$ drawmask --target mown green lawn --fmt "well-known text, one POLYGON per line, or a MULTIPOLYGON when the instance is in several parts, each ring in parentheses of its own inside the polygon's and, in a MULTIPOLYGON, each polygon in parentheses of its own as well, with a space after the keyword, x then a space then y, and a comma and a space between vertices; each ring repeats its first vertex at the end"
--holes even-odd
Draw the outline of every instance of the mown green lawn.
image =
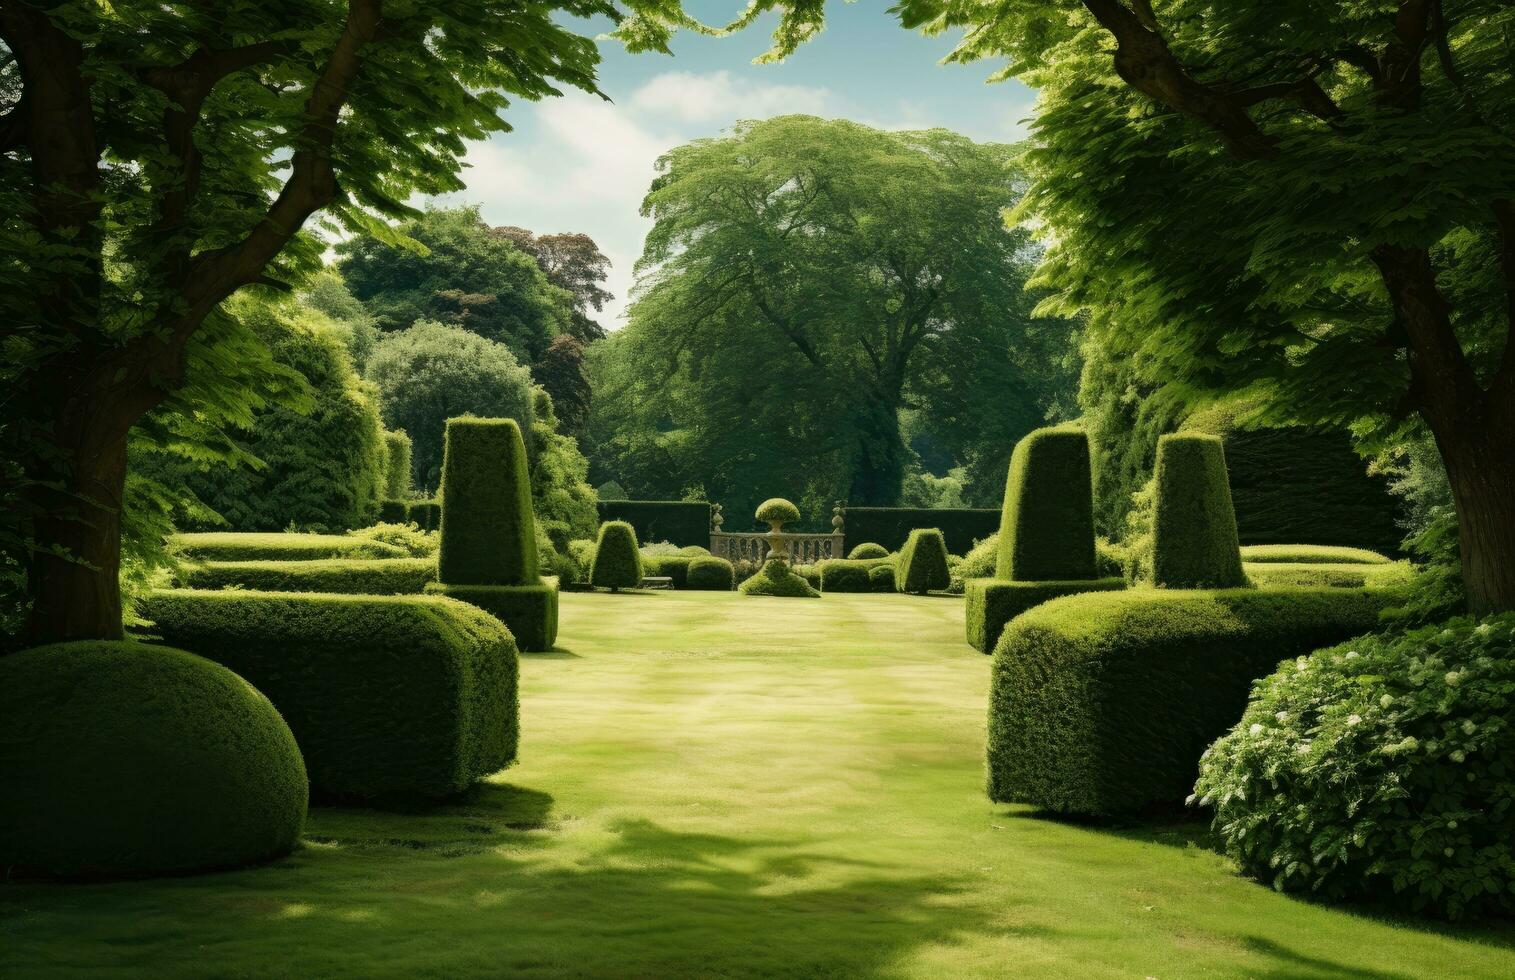
POLYGON ((203 877, 81 886, 0 885, 0 975, 13 978, 115 969, 153 976, 456 976, 466 974, 609 977, 740 976, 845 977, 1494 977, 1515 975, 1515 928, 1453 929, 1313 905, 1240 878, 1208 845, 1202 823, 1123 829, 1072 825, 989 803, 980 789, 987 660, 964 643, 961 600, 868 595, 790 601, 705 593, 564 595, 560 652, 523 657, 522 760, 462 802, 413 812, 313 808, 304 849, 272 866, 203 877))

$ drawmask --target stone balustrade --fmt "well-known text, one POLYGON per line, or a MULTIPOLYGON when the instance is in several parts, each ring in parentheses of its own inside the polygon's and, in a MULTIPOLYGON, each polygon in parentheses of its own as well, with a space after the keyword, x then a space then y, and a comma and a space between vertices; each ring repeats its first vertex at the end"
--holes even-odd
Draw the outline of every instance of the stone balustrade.
MULTIPOLYGON (((712 555, 734 562, 746 560, 760 563, 766 558, 769 548, 767 532, 732 533, 712 530, 710 548, 712 555)), ((843 534, 786 534, 789 543, 791 564, 808 565, 825 559, 845 557, 843 534)))

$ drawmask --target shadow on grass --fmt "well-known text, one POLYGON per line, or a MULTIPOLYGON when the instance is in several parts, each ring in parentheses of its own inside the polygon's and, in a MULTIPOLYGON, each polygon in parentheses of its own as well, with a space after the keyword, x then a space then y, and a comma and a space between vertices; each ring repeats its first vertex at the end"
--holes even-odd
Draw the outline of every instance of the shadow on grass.
POLYGON ((555 660, 582 659, 582 655, 576 653, 570 649, 560 646, 555 646, 551 651, 522 651, 518 654, 522 659, 539 660, 555 660))

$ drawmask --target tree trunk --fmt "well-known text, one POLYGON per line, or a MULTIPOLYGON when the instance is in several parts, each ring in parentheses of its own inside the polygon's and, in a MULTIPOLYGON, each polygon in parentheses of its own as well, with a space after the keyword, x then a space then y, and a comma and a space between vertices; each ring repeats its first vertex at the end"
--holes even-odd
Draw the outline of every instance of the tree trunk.
POLYGON ((1458 521, 1462 576, 1471 613, 1482 615, 1515 610, 1515 431, 1484 423, 1481 427, 1471 422, 1444 437, 1438 432, 1437 439, 1449 477, 1458 521))
POLYGON ((69 454, 73 468, 63 476, 58 487, 38 486, 32 489, 38 512, 32 529, 39 547, 28 568, 28 590, 33 605, 25 629, 29 646, 81 639, 119 639, 122 635, 122 610, 119 585, 122 503, 127 466, 125 433, 102 440, 87 433, 60 446, 69 454))
POLYGON ((906 450, 899 428, 898 410, 893 404, 883 400, 870 400, 862 409, 856 421, 859 433, 860 453, 849 491, 849 501, 860 506, 893 506, 898 500, 904 475, 906 450))

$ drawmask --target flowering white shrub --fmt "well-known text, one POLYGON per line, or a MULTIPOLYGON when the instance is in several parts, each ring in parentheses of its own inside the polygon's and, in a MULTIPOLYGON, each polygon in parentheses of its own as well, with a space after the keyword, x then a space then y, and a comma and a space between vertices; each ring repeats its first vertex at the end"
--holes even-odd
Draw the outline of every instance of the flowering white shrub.
POLYGON ((1243 719, 1203 755, 1194 800, 1215 808, 1215 826, 1229 852, 1247 872, 1283 890, 1309 891, 1328 898, 1370 898, 1450 917, 1515 911, 1515 613, 1479 621, 1463 619, 1396 637, 1365 637, 1282 664, 1275 673, 1257 683, 1243 719))

